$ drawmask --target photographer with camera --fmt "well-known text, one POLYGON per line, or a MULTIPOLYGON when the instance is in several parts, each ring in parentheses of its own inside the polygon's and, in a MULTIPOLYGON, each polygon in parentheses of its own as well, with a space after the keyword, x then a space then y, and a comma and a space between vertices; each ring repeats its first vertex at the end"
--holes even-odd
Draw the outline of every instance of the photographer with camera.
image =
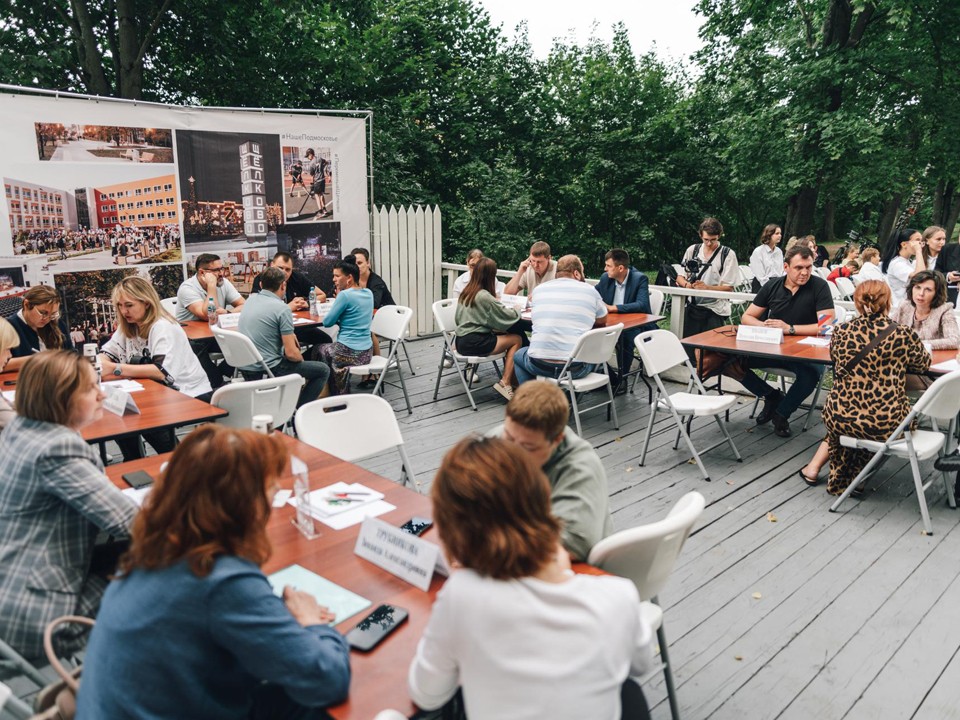
MULTIPOLYGON (((676 282, 679 287, 722 292, 732 292, 740 279, 737 257, 732 249, 719 243, 724 229, 717 218, 708 217, 702 221, 699 227, 700 242, 688 247, 683 257, 684 275, 678 275, 676 282)), ((686 301, 683 336, 686 337, 725 325, 731 313, 730 301, 723 299, 692 297, 686 301)))

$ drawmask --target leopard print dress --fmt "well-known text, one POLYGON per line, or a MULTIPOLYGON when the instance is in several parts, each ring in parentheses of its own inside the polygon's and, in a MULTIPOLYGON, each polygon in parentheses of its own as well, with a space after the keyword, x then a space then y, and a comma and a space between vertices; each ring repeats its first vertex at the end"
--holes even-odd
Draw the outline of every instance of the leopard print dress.
POLYGON ((828 435, 830 469, 827 492, 840 496, 872 457, 872 453, 840 447, 839 439, 841 434, 884 442, 909 413, 911 408, 906 392, 906 373, 923 373, 929 369, 931 358, 916 333, 909 327, 898 325, 884 315, 859 316, 852 321, 836 328, 832 338, 830 351, 835 370, 833 386, 824 405, 823 416, 828 435), (848 373, 841 369, 891 323, 897 326, 848 373))

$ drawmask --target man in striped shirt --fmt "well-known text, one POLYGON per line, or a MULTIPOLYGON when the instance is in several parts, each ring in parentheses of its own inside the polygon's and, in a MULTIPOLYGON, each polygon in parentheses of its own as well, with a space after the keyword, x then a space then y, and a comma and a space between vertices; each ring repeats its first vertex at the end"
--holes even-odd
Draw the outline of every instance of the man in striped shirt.
MULTIPOLYGON (((608 310, 595 288, 585 283, 583 264, 576 255, 566 255, 557 260, 556 279, 540 285, 532 297, 532 318, 533 330, 530 346, 517 351, 514 357, 515 373, 519 384, 539 376, 557 377, 582 334, 594 327, 604 326, 608 310)), ((574 378, 583 377, 594 369, 591 364, 574 363, 570 368, 574 378)))

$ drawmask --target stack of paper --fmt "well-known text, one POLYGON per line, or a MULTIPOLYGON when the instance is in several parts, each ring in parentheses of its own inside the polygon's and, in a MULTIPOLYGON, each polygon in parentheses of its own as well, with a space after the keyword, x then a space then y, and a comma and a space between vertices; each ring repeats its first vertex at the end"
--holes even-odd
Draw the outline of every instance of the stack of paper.
MULTIPOLYGON (((348 484, 343 482, 338 483, 310 492, 310 515, 332 528, 341 529, 361 522, 365 517, 376 517, 396 508, 392 505, 384 501, 382 494, 359 483, 348 484)), ((296 497, 289 499, 290 504, 297 507, 296 497)))
POLYGON ((269 581, 276 595, 281 596, 284 586, 290 586, 309 593, 314 596, 319 604, 325 607, 336 616, 332 624, 339 623, 372 605, 370 601, 298 565, 292 565, 268 576, 269 581))

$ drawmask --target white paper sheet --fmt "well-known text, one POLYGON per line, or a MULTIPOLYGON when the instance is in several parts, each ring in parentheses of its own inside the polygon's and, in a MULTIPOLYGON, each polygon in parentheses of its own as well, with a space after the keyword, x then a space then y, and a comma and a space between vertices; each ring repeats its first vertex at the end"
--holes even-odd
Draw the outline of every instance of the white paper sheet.
POLYGON ((933 370, 945 372, 951 372, 960 369, 960 363, 955 359, 954 359, 932 365, 930 369, 933 370))
POLYGON ((143 502, 152 489, 152 485, 140 488, 127 488, 122 490, 122 493, 131 498, 138 506, 142 506, 143 502))
POLYGON ((818 347, 828 347, 830 344, 830 338, 813 336, 809 336, 797 342, 797 344, 801 344, 810 345, 818 347))

